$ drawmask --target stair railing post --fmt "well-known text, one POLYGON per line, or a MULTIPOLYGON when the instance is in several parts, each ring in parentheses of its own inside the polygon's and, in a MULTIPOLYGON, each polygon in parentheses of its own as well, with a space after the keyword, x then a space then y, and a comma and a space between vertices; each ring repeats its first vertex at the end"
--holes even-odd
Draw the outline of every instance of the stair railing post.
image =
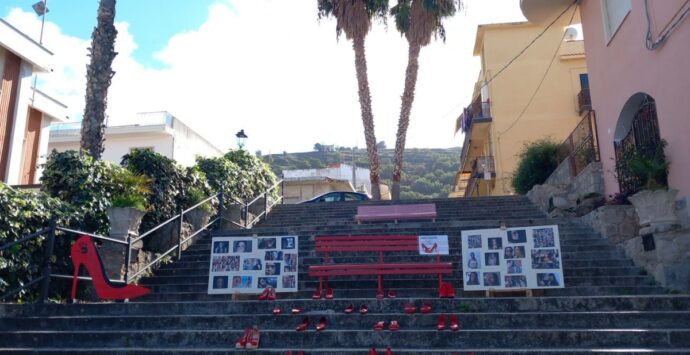
POLYGON ((182 250, 181 251, 182 243, 183 223, 183 221, 184 211, 180 208, 178 231, 177 256, 178 262, 181 258, 181 254, 182 250))
POLYGON ((218 221, 218 230, 222 229, 222 223, 223 211, 224 205, 223 207, 224 201, 224 195, 223 191, 224 189, 222 184, 220 190, 218 194, 219 205, 218 208, 218 217, 217 215, 218 221))
POLYGON ((268 189, 264 194, 264 220, 267 220, 268 218, 268 189))
POLYGON ((39 298, 39 303, 46 303, 48 295, 49 288, 51 275, 51 264, 50 264, 53 254, 54 250, 54 246, 55 234, 57 223, 57 217, 53 214, 49 222, 49 228, 46 240, 42 270, 42 277, 40 293, 39 298))
POLYGON ((249 221, 248 222, 249 215, 248 210, 249 212, 249 206, 245 201, 244 208, 244 222, 245 230, 246 228, 247 230, 249 221))
POLYGON ((124 276, 125 284, 129 284, 129 272, 131 260, 132 242, 132 233, 128 231, 127 236, 127 250, 125 256, 125 272, 124 276))
POLYGON ((285 180, 283 180, 285 179, 281 180, 281 204, 284 204, 284 188, 285 180))

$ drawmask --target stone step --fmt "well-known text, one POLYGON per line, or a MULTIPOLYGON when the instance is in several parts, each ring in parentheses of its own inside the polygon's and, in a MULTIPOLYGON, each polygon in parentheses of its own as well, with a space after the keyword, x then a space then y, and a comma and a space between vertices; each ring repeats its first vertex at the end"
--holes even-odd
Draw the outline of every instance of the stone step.
MULTIPOLYGON (((84 330, 92 330, 96 331, 126 329, 135 330, 192 330, 217 329, 241 331, 244 324, 250 323, 267 330, 292 330, 306 315, 316 323, 321 316, 326 317, 329 330, 369 330, 375 322, 383 318, 387 320, 397 320, 403 329, 415 329, 424 330, 435 329, 440 315, 445 313, 414 314, 410 315, 403 313, 402 309, 395 313, 361 315, 356 312, 348 315, 339 310, 317 311, 308 311, 302 314, 294 315, 288 313, 277 316, 270 314, 238 314, 154 316, 150 315, 85 316, 30 317, 8 318, 0 319, 0 331, 28 331, 32 330, 53 331, 68 329, 77 331, 84 330)), ((593 324, 606 329, 627 329, 632 325, 641 329, 690 329, 690 311, 679 312, 563 312, 455 313, 463 330, 498 329, 532 329, 537 324, 541 327, 552 329, 591 329, 593 324)))
MULTIPOLYGON (((304 332, 273 330, 265 330, 261 332, 261 343, 263 347, 294 347, 307 349, 311 348, 338 347, 346 338, 348 346, 365 348, 377 344, 386 344, 391 347, 420 348, 439 347, 443 348, 470 347, 482 347, 488 344, 497 347, 519 346, 526 348, 558 347, 575 348, 607 347, 682 348, 690 347, 690 329, 600 329, 596 330, 566 329, 554 329, 537 328, 526 330, 521 329, 489 330, 465 330, 458 332, 430 330, 401 330, 396 332, 386 331, 375 332, 370 330, 345 330, 316 332, 312 331, 304 332)), ((240 330, 208 329, 204 330, 151 330, 61 331, 0 331, 0 347, 25 347, 40 344, 50 344, 54 347, 96 347, 138 347, 157 348, 183 345, 190 348, 201 347, 228 347, 243 334, 240 330)))

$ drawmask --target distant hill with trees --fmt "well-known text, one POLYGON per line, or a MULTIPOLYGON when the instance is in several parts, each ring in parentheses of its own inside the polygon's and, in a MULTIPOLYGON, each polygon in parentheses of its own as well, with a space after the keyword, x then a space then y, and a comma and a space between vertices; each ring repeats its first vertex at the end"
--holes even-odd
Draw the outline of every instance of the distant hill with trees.
MULTIPOLYGON (((452 189, 455 175, 459 167, 460 147, 444 149, 406 149, 401 186, 401 199, 409 199, 446 197, 452 189)), ((353 150, 349 148, 317 144, 314 152, 272 154, 261 157, 264 161, 268 163, 277 176, 281 176, 282 170, 299 169, 314 169, 325 168, 330 164, 339 163, 352 164, 353 150)), ((381 168, 381 182, 391 187, 394 149, 379 149, 381 168)), ((356 149, 354 153, 357 167, 369 168, 366 149, 356 149)), ((378 147, 385 147, 385 143, 380 142, 378 147)))

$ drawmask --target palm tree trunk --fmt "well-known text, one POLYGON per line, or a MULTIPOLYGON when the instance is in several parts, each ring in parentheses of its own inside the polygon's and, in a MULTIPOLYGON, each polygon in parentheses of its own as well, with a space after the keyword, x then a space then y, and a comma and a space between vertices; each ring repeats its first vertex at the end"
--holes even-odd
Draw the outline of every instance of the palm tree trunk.
POLYGON ((102 153, 104 149, 105 113, 107 106, 107 93, 113 76, 112 63, 117 54, 114 50, 114 45, 117 34, 114 23, 116 0, 100 0, 97 17, 97 25, 93 30, 90 52, 91 61, 87 69, 87 81, 84 113, 81 132, 81 150, 87 152, 96 159, 100 159, 102 153))
POLYGON ((371 107, 371 99, 367 73, 367 68, 364 44, 365 40, 364 36, 355 36, 353 39, 353 48, 355 52, 355 61, 358 84, 358 90, 361 113, 369 162, 371 187, 371 192, 373 200, 381 200, 380 186, 379 159, 377 150, 375 133, 374 128, 373 115, 371 107))
POLYGON ((402 172, 403 159, 406 137, 412 105, 414 100, 414 93, 417 79, 418 69, 418 59, 421 47, 417 44, 409 43, 408 63, 406 71, 405 84, 404 91, 402 96, 401 111, 398 126, 395 149, 394 158, 392 194, 392 199, 396 200, 400 199, 400 184, 402 172))

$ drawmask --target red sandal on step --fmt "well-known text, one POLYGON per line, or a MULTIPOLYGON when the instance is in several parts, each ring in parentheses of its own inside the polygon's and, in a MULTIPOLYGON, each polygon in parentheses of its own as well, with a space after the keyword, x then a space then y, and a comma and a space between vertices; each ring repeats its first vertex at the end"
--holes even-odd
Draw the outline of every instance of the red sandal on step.
POLYGON ((246 348, 251 349, 256 349, 259 347, 260 333, 258 326, 255 325, 251 330, 251 332, 247 341, 246 348))
POLYGON ((251 328, 246 328, 243 335, 236 341, 235 347, 239 349, 242 349, 246 347, 248 340, 252 330, 251 328))
POLYGON ((150 289, 133 284, 119 285, 111 283, 105 272, 103 264, 91 237, 83 235, 79 238, 71 248, 71 256, 74 269, 74 273, 71 296, 74 301, 76 298, 76 291, 80 266, 84 266, 91 277, 94 287, 99 298, 111 300, 116 300, 131 299, 143 296, 150 293, 150 289))

